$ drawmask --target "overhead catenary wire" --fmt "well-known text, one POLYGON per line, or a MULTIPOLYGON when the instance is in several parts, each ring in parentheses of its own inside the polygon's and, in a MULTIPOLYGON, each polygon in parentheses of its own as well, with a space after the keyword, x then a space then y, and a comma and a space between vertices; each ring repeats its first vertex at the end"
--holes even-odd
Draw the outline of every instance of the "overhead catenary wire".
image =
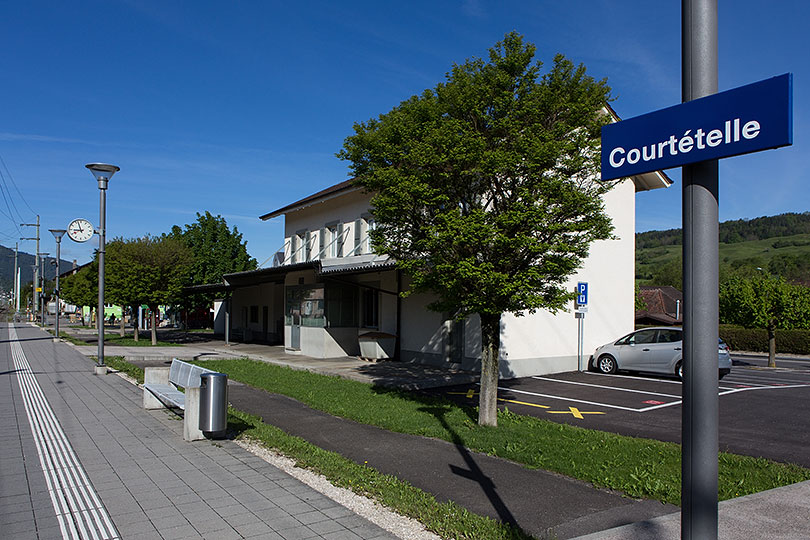
MULTIPOLYGON (((0 163, 5 170, 10 180, 16 191, 25 205, 32 214, 36 214, 36 211, 32 209, 25 198, 22 193, 19 189, 11 173, 2 157, 0 153, 0 163)), ((18 210, 16 214, 22 218, 22 216, 18 210)), ((13 204, 13 197, 12 199, 12 206, 13 204)), ((16 205, 15 208, 16 211, 16 205)))
POLYGON ((0 208, 0 215, 5 216, 11 223, 16 231, 16 235, 9 234, 0 230, 0 235, 10 240, 24 236, 23 232, 20 228, 20 224, 26 221, 16 204, 14 195, 9 184, 11 184, 19 197, 32 213, 35 213, 28 203, 16 184, 12 174, 1 154, 0 157, 0 193, 4 202, 6 211, 0 208))

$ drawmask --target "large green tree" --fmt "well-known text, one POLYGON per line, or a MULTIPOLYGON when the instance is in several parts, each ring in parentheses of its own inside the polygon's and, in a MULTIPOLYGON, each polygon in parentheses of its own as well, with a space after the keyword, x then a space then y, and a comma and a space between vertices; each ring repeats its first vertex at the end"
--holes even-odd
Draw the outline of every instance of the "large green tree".
POLYGON ((550 70, 541 76, 541 63, 534 60, 535 47, 512 32, 489 51, 489 61, 473 58, 453 67, 443 83, 405 101, 387 113, 354 126, 355 134, 347 138, 339 157, 349 161, 357 183, 374 194, 371 202, 378 227, 371 232, 376 252, 391 255, 411 279, 411 291, 431 291, 437 298, 429 307, 459 319, 475 314, 481 318, 482 356, 479 424, 496 426, 501 314, 533 312, 540 309, 556 312, 569 306, 574 294, 564 285, 586 256, 592 241, 611 237, 612 225, 604 210, 602 195, 611 187, 598 182, 600 151, 600 129, 608 119, 600 112, 610 97, 606 81, 597 81, 559 54, 550 70))
MULTIPOLYGON (((219 215, 214 216, 207 211, 203 214, 197 213, 197 221, 186 225, 182 228, 176 225, 172 227, 170 236, 180 239, 191 251, 193 258, 188 284, 196 285, 220 283, 224 274, 252 270, 257 268, 257 261, 247 253, 247 242, 242 240, 242 235, 235 226, 231 230, 225 219, 219 215)), ((187 307, 210 307, 213 295, 198 294, 186 298, 187 307)))
POLYGON ((179 303, 182 297, 183 288, 187 283, 193 261, 193 256, 190 250, 180 239, 167 235, 159 237, 148 236, 132 239, 115 239, 108 246, 105 282, 111 300, 124 305, 146 304, 151 311, 152 345, 157 344, 156 325, 156 313, 159 306, 179 303))
MULTIPOLYGON (((146 302, 144 292, 150 286, 143 281, 150 279, 151 275, 151 269, 145 267, 144 257, 142 255, 144 248, 142 239, 130 239, 116 238, 106 244, 105 279, 105 299, 111 303, 129 308, 132 314, 133 335, 135 342, 139 341, 138 319, 133 316, 138 313, 138 308, 146 302)), ((122 336, 124 333, 124 316, 121 320, 122 336)))
POLYGON ((768 367, 775 367, 776 342, 775 329, 810 328, 810 289, 804 286, 790 284, 781 276, 768 275, 761 273, 750 278, 735 274, 720 285, 719 306, 721 323, 736 324, 751 328, 767 328, 769 343, 768 367))

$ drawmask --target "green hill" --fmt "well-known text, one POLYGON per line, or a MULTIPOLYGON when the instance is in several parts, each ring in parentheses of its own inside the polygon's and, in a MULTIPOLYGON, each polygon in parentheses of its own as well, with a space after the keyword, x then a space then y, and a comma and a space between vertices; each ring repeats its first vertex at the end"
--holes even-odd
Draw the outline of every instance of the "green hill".
MULTIPOLYGON (((13 283, 15 251, 0 244, 0 289, 5 290, 11 290, 13 283)), ((19 250, 18 257, 18 264, 21 269, 22 267, 21 278, 22 285, 33 281, 33 272, 31 267, 35 262, 34 255, 19 250)), ((56 266, 52 264, 46 264, 44 268, 45 272, 45 277, 49 280, 53 280, 55 277, 56 266)), ((64 273, 72 268, 72 263, 63 259, 60 263, 60 271, 64 273)), ((49 257, 48 262, 53 261, 53 257, 49 257)))
MULTIPOLYGON (((810 284, 810 211, 800 214, 789 214, 745 220, 728 221, 720 224, 719 254, 721 271, 743 267, 760 268, 773 274, 782 275, 791 281, 810 284)), ((661 285, 671 284, 672 276, 680 273, 681 243, 681 229, 663 230, 636 234, 636 280, 642 284, 661 285)))

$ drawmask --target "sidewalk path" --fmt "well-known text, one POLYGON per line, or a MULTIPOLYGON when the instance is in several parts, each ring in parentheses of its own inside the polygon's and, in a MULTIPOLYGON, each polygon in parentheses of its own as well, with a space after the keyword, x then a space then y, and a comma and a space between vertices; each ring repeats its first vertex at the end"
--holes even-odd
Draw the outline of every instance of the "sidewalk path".
POLYGON ((184 443, 181 422, 164 411, 147 411, 141 408, 142 390, 116 376, 95 376, 88 360, 67 345, 55 342, 43 331, 25 324, 0 326, 0 428, 4 434, 0 441, 0 529, 4 538, 123 538, 128 539, 185 538, 342 539, 391 539, 395 537, 230 441, 184 443))

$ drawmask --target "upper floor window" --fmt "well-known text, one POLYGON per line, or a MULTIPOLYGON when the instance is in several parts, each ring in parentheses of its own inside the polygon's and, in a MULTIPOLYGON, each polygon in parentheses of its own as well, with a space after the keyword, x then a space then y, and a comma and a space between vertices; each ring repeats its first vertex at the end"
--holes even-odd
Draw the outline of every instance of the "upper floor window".
POLYGON ((336 222, 327 224, 322 231, 322 239, 320 252, 324 257, 331 258, 342 257, 344 246, 344 224, 336 222))

